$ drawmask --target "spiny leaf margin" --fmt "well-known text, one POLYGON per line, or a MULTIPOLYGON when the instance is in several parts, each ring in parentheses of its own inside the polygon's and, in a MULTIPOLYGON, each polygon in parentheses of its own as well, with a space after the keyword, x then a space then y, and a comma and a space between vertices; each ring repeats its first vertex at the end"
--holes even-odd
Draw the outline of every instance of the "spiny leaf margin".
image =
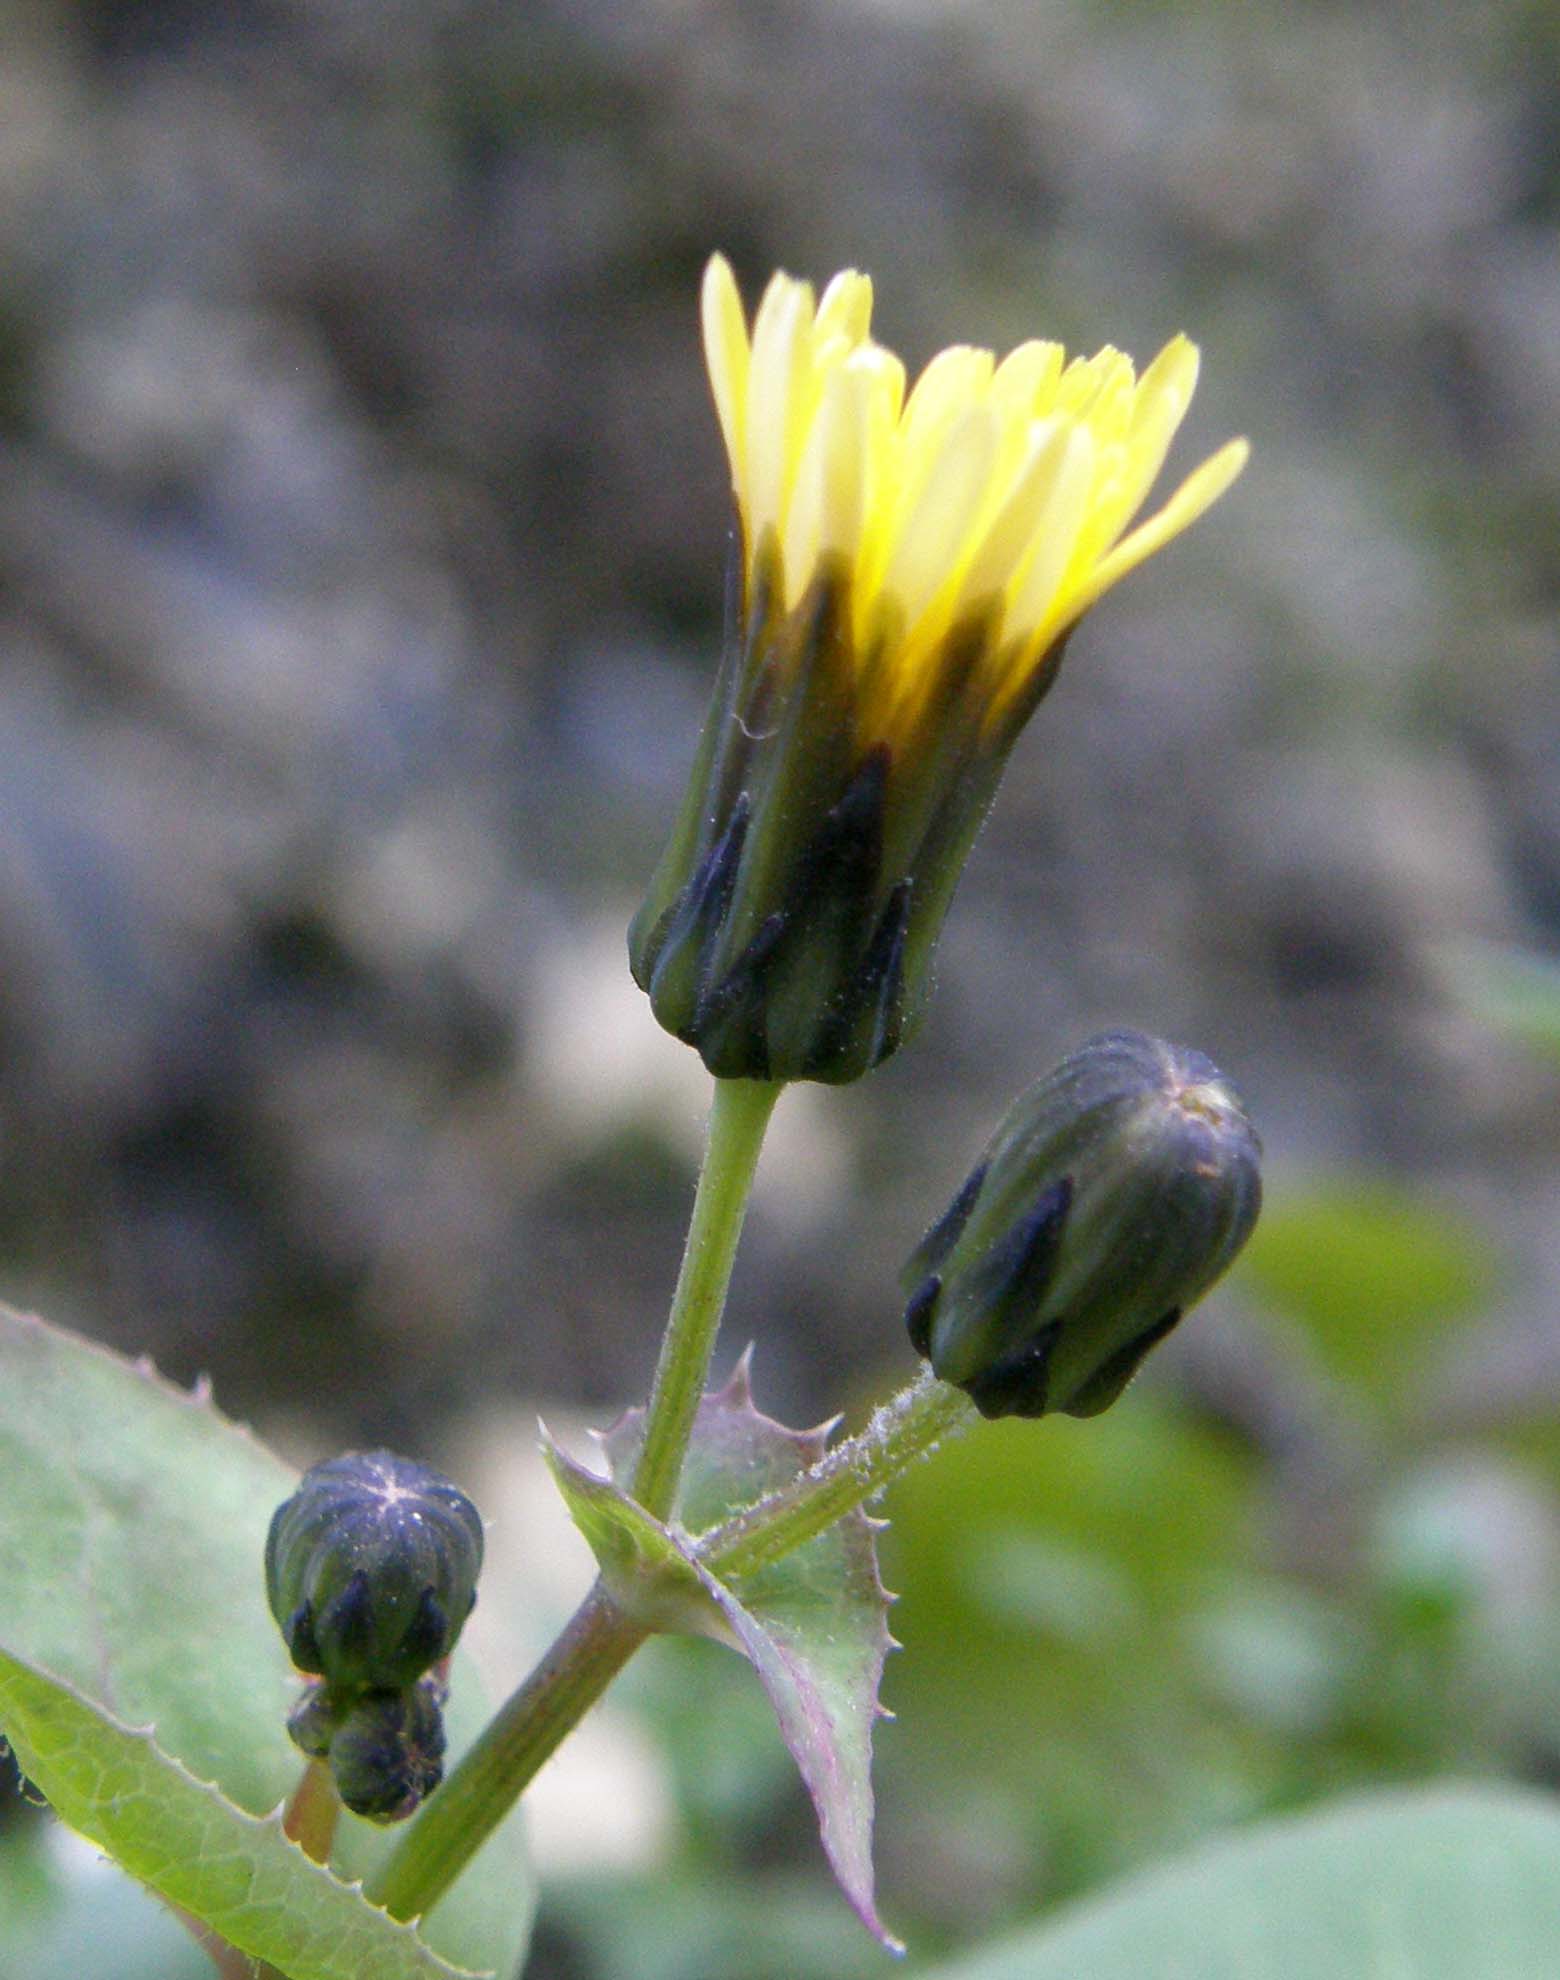
POLYGON ((890 1599, 878 1576, 875 1535, 882 1523, 858 1509, 793 1553, 729 1584, 706 1567, 689 1526, 704 1532, 793 1479, 823 1457, 832 1425, 794 1432, 757 1410, 752 1400, 749 1349, 724 1388, 701 1401, 673 1521, 657 1522, 626 1493, 642 1438, 644 1411, 631 1410, 600 1440, 610 1475, 589 1472, 547 1440, 543 1448, 571 1513, 598 1558, 605 1582, 633 1615, 654 1628, 706 1635, 736 1647, 754 1666, 814 1804, 825 1852, 844 1893, 868 1930, 893 1952, 903 1950, 876 1913, 871 1853, 874 1815, 869 1753, 883 1665, 892 1641, 885 1622, 890 1599))
POLYGON ((433 1953, 411 1925, 398 1923, 306 1856, 283 1832, 280 1809, 263 1818, 248 1814, 160 1749, 151 1730, 123 1725, 70 1685, 0 1651, 0 1720, 22 1771, 42 1791, 61 1818, 161 1895, 212 1927, 228 1943, 297 1980, 356 1980, 371 1970, 377 1980, 458 1980, 470 1970, 452 1966, 433 1953))

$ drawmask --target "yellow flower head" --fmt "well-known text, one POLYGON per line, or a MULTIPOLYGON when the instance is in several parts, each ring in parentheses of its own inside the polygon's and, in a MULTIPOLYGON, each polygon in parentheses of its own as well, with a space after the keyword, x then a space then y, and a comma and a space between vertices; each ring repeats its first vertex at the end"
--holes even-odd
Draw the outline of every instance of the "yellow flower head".
POLYGON ((1068 364, 1059 345, 1027 342, 1003 360, 964 346, 941 352, 907 393, 902 362, 870 339, 871 282, 853 271, 836 276, 817 303, 808 284, 775 275, 748 330, 730 267, 716 256, 703 285, 703 341, 741 519, 740 579, 715 694, 680 816, 630 933, 630 963, 662 1025, 697 1048, 719 1077, 854 1080, 898 1047, 924 1008, 933 950, 960 872, 1017 735, 1054 674, 1068 629, 1110 585, 1190 523, 1240 472, 1246 443, 1233 441, 1196 470, 1156 514, 1129 531, 1194 391, 1198 353, 1178 336, 1139 377, 1113 348, 1068 364))
POLYGON ((901 359, 871 339, 871 278, 851 270, 837 274, 816 303, 811 285, 778 272, 767 287, 749 335, 732 270, 718 254, 707 267, 701 299, 705 353, 741 516, 749 580, 771 559, 785 610, 799 604, 820 571, 849 579, 852 648, 877 685, 867 723, 886 735, 911 719, 948 633, 968 619, 983 624, 988 673, 981 685, 992 710, 1007 709, 1056 642, 1109 587, 1193 522, 1236 479, 1248 455, 1244 440, 1231 441, 1195 470, 1154 515, 1126 533, 1159 472, 1195 389, 1199 357, 1188 338, 1177 335, 1138 378, 1130 359, 1111 347, 1069 362, 1056 342, 1024 342, 998 364, 990 351, 955 345, 935 357, 908 392, 901 359))

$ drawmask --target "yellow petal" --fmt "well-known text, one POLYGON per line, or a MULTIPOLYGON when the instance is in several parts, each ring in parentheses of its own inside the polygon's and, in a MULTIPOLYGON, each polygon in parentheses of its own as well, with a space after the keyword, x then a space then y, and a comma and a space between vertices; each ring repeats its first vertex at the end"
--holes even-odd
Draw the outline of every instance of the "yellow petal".
POLYGON ((1140 434, 1149 430, 1158 431, 1167 420, 1172 433, 1178 425, 1195 391, 1200 365, 1200 354, 1197 346, 1183 334, 1179 334, 1167 343, 1145 370, 1138 384, 1132 418, 1132 436, 1135 442, 1140 434))
POLYGON ((824 382, 820 406, 803 451, 784 535, 784 571, 787 609, 799 602, 822 555, 832 553, 851 563, 858 547, 862 523, 867 456, 866 433, 873 380, 866 371, 840 366, 824 382))
POLYGON ((1010 488, 988 524, 966 572, 961 587, 961 603, 972 606, 1004 589, 1021 558, 1032 549, 1039 520, 1062 468, 1070 436, 1075 430, 1066 422, 1052 419, 1030 423, 1026 439, 1026 456, 1010 488))
POLYGON ((1128 453, 1121 437, 1109 437, 1100 425, 1090 420, 1087 428, 1096 447, 1090 487, 1082 505, 1083 515, 1071 556, 1058 582, 1058 593, 1068 592, 1082 583, 1119 536, 1126 511, 1120 494, 1128 453))
POLYGON ((1136 387, 1131 361, 1119 355, 1115 363, 1103 370, 1098 389, 1089 401, 1085 417, 1096 440, 1101 445, 1124 442, 1128 434, 1136 397, 1136 387))
POLYGON ((950 346, 931 360, 915 383, 903 411, 902 432, 906 467, 914 474, 919 456, 935 452, 951 420, 983 394, 991 379, 994 362, 991 351, 965 346, 950 346))
POLYGON ((907 633, 960 564, 970 533, 974 509, 986 484, 997 442, 996 426, 988 408, 966 404, 952 420, 921 482, 920 490, 891 548, 882 591, 901 605, 907 633))
POLYGON ((844 270, 834 276, 825 289, 819 303, 816 318, 816 331, 819 339, 840 335, 851 349, 862 343, 868 335, 873 299, 871 278, 854 270, 844 270))
POLYGON ((1056 410, 1065 412, 1080 420, 1092 419, 1097 402, 1107 389, 1120 390, 1123 384, 1130 390, 1133 382, 1131 361, 1113 347, 1105 346, 1091 358, 1073 360, 1062 373, 1057 383, 1053 404, 1056 410))
POLYGON ((901 486, 900 474, 901 442, 899 427, 905 389, 905 368, 895 355, 869 343, 853 354, 847 368, 860 372, 868 384, 864 440, 863 516, 857 552, 857 581, 854 598, 857 639, 863 638, 872 607, 871 575, 881 569, 892 533, 901 486))
POLYGON ((738 484, 743 457, 744 414, 749 372, 749 346, 740 297, 730 265, 722 255, 715 254, 706 268, 701 293, 701 316, 704 350, 713 398, 732 469, 734 484, 738 484))
POLYGON ((1032 550, 1028 562, 1022 566, 1011 591, 1003 630, 1008 637, 1024 639, 1047 618, 1088 512, 1088 495, 1095 475, 1097 450, 1089 427, 1062 424, 1065 440, 1047 497, 1034 522, 1032 550))
POLYGON ((1107 540, 1112 540, 1134 515, 1155 481, 1195 391, 1200 360, 1197 347, 1181 335, 1166 345, 1145 372, 1137 388, 1126 439, 1126 453, 1113 502, 1112 526, 1107 540))
POLYGON ((746 434, 745 508, 751 541, 755 548, 770 528, 780 529, 792 470, 805 438, 798 417, 810 383, 813 311, 811 286, 777 274, 768 286, 753 324, 746 434))
POLYGON ((1164 506, 1123 540, 1098 564, 1075 598, 1069 600, 1069 614, 1073 619, 1140 563, 1186 529, 1218 499, 1240 474, 1249 456, 1249 443, 1242 438, 1227 443, 1186 478, 1164 506))
POLYGON ((1049 341, 1031 340, 1016 347, 997 366, 991 382, 990 397, 993 407, 1001 417, 1011 417, 1027 424, 1034 417, 1042 397, 1053 390, 1062 368, 1064 353, 1061 344, 1049 341))

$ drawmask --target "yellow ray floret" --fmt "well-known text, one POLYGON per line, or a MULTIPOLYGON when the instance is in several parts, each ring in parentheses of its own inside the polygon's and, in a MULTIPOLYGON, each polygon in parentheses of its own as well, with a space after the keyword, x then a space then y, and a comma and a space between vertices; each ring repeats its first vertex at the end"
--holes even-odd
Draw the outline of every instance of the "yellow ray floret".
POLYGON ((1235 479, 1247 459, 1247 442, 1233 439, 1189 475, 1162 507, 1130 531, 1190 402, 1198 375, 1198 349, 1182 335, 1172 339, 1138 378, 1128 357, 1111 348, 1071 362, 1054 342, 1025 342, 999 363, 986 351, 956 345, 933 359, 907 394, 904 365, 870 338, 871 282, 852 270, 835 276, 816 303, 812 286, 781 273, 772 277, 749 331, 731 267, 717 255, 706 270, 701 303, 705 352, 750 560, 777 553, 786 609, 798 604, 822 562, 850 574, 854 645, 887 660, 886 674, 907 694, 952 625, 979 613, 1002 674, 989 691, 1015 690, 1045 652, 1107 589, 1193 522, 1235 479))

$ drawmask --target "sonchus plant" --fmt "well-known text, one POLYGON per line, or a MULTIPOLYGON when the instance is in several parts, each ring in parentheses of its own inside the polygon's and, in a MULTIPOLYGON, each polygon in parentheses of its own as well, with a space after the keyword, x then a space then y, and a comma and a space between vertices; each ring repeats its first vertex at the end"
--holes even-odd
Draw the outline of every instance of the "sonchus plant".
POLYGON ((208 1411, 38 1323, 4 1323, 10 1409, 38 1421, 34 1521, 69 1521, 84 1471, 101 1480, 88 1525, 116 1536, 125 1600, 89 1604, 70 1655, 53 1570, 10 1582, 11 1637, 0 1637, 0 1728, 59 1812, 193 1918, 222 1970, 337 1980, 514 1968, 526 1917, 499 1831, 530 1780, 641 1643, 658 1630, 706 1632, 750 1658, 816 1804, 829 1861, 863 1922, 890 1945, 873 1899, 869 1746, 888 1634, 869 1503, 938 1442, 991 1416, 1092 1415, 1117 1399, 1144 1356, 1235 1258, 1259 1209, 1259 1146, 1233 1089, 1202 1055, 1124 1030, 1093 1039, 1022 1096, 905 1271, 906 1318, 923 1370, 846 1442, 785 1430, 752 1406, 747 1361, 713 1394, 708 1370, 764 1128, 786 1082, 856 1080, 904 1042, 926 1002, 932 954, 961 869, 1016 738, 1054 678, 1069 632, 1106 591, 1198 517, 1241 471, 1247 448, 1231 440, 1138 521, 1196 385, 1197 350, 1177 336, 1140 375, 1118 350, 1070 361, 1055 343, 943 351, 916 380, 870 335, 871 283, 845 272, 822 292, 777 274, 748 329, 730 268, 717 256, 703 284, 704 347, 737 507, 726 644, 687 795, 630 936, 631 967, 662 1025, 697 1049, 716 1080, 704 1166, 649 1399, 603 1438, 603 1471, 543 1447, 601 1573, 556 1644, 444 1772, 445 1720, 469 1696, 455 1644, 473 1603, 485 1540, 478 1512, 448 1479, 383 1451, 328 1460, 299 1480, 208 1411), (153 1681, 136 1655, 154 1582, 182 1648, 153 1681), (82 1449, 68 1398, 111 1390, 109 1441, 82 1449), (292 1754, 294 1787, 284 1813, 269 1820, 292 1754), (213 1673, 230 1673, 225 1712, 212 1709, 213 1673))

